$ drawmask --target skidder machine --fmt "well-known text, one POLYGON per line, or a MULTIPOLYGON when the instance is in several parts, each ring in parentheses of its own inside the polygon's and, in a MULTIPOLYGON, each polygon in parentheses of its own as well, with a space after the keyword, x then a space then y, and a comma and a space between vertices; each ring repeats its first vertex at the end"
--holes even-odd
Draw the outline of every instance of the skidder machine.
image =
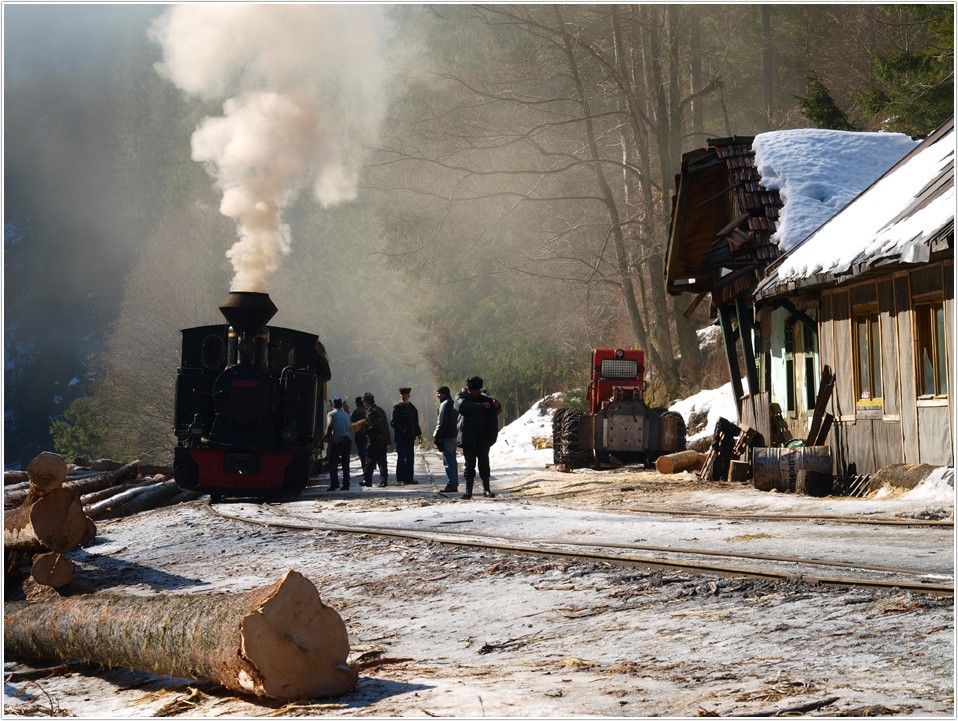
POLYGON ((613 464, 643 463, 651 467, 659 456, 686 449, 686 426, 681 414, 662 408, 651 408, 645 404, 644 351, 604 348, 597 348, 592 351, 592 369, 586 397, 587 410, 561 408, 556 411, 553 420, 554 463, 558 468, 597 467, 613 464))

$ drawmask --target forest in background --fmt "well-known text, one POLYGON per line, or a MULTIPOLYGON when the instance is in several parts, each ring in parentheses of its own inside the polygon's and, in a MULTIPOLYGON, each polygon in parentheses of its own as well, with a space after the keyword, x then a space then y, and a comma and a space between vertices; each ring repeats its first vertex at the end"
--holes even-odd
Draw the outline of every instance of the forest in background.
MULTIPOLYGON (((440 383, 459 388, 467 376, 479 373, 513 419, 546 393, 583 387, 592 346, 636 346, 647 350, 654 398, 660 403, 727 382, 723 366, 700 349, 695 331, 709 324, 707 303, 686 319, 687 299, 666 296, 663 274, 672 189, 682 154, 716 138, 804 126, 927 133, 953 114, 953 5, 654 5, 383 5, 382 65, 390 69, 376 89, 384 111, 376 133, 363 136, 355 198, 329 204, 304 195, 283 210, 293 241, 268 290, 279 311, 272 323, 317 333, 328 348, 333 374, 329 392, 349 398, 370 390, 390 406, 400 385, 411 385, 426 426, 434 417, 432 390, 440 383)), ((222 321, 217 308, 232 283, 226 252, 236 239, 235 224, 219 212, 220 195, 204 165, 191 159, 191 137, 203 119, 223 112, 218 101, 188 96, 156 71, 163 53, 147 31, 164 6, 6 6, 4 10, 4 178, 5 468, 23 464, 52 445, 65 454, 165 462, 172 456, 172 402, 181 328, 222 321)))

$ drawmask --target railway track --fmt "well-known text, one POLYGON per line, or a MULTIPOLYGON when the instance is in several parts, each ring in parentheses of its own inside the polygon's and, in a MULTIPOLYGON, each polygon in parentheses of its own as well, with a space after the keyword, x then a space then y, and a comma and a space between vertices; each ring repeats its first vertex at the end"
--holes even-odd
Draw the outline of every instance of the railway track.
POLYGON ((426 542, 464 548, 569 560, 586 563, 607 563, 621 566, 680 571, 695 574, 798 580, 808 583, 839 587, 895 588, 917 592, 953 596, 953 583, 932 581, 927 570, 814 559, 795 556, 739 553, 702 549, 540 538, 534 541, 511 535, 436 528, 424 530, 382 525, 325 522, 309 516, 290 512, 280 506, 269 506, 269 518, 262 518, 263 506, 256 506, 257 518, 210 505, 209 510, 221 518, 260 526, 298 531, 352 534, 426 542))

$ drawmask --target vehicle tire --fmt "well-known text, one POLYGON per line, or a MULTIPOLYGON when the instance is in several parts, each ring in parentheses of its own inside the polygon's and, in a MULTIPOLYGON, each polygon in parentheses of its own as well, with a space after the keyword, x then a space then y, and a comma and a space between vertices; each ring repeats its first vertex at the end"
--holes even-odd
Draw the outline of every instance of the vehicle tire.
POLYGON ((579 437, 579 430, 581 419, 585 416, 585 412, 572 409, 562 409, 567 412, 562 414, 558 423, 554 422, 554 459, 557 464, 561 464, 570 468, 590 467, 593 459, 591 450, 580 448, 579 437), (555 436, 558 431, 558 444, 556 444, 555 436))
POLYGON ((559 465, 563 463, 562 446, 562 427, 563 419, 570 409, 566 408, 559 408, 554 412, 553 419, 553 465, 559 465))
MULTIPOLYGON (((680 413, 663 409, 657 409, 660 419, 660 441, 658 450, 658 455, 673 453, 687 449, 687 443, 686 435, 687 431, 684 419, 680 413)), ((653 464, 655 459, 650 459, 653 464)))

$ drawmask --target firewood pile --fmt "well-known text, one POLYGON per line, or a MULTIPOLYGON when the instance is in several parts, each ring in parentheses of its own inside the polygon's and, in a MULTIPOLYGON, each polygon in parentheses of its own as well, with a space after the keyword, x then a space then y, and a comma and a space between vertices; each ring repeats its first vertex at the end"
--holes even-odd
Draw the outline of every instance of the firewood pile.
POLYGON ((289 701, 310 697, 343 694, 355 688, 359 670, 346 663, 350 650, 346 625, 335 610, 323 603, 314 584, 292 569, 274 583, 245 593, 207 595, 154 594, 148 597, 101 593, 76 593, 73 565, 66 553, 92 543, 97 532, 95 520, 117 518, 195 498, 201 494, 180 492, 171 477, 137 462, 124 464, 109 461, 68 465, 58 454, 41 452, 24 472, 5 473, 4 543, 6 570, 4 614, 4 655, 29 662, 71 661, 101 666, 113 666, 211 681, 235 692, 289 701))
POLYGON ((197 498, 200 494, 180 491, 173 479, 160 472, 144 476, 144 466, 138 462, 125 464, 105 460, 84 464, 67 464, 60 455, 44 451, 31 461, 26 471, 12 471, 4 473, 4 531, 5 575, 8 582, 25 566, 30 566, 29 575, 37 584, 61 589, 74 579, 74 565, 65 554, 76 548, 89 545, 96 536, 96 521, 120 517, 197 498))
POLYGON ((724 418, 719 418, 714 429, 712 442, 697 475, 703 480, 722 481, 728 480, 741 481, 748 480, 751 463, 750 451, 762 439, 756 430, 744 425, 733 423, 724 418))

